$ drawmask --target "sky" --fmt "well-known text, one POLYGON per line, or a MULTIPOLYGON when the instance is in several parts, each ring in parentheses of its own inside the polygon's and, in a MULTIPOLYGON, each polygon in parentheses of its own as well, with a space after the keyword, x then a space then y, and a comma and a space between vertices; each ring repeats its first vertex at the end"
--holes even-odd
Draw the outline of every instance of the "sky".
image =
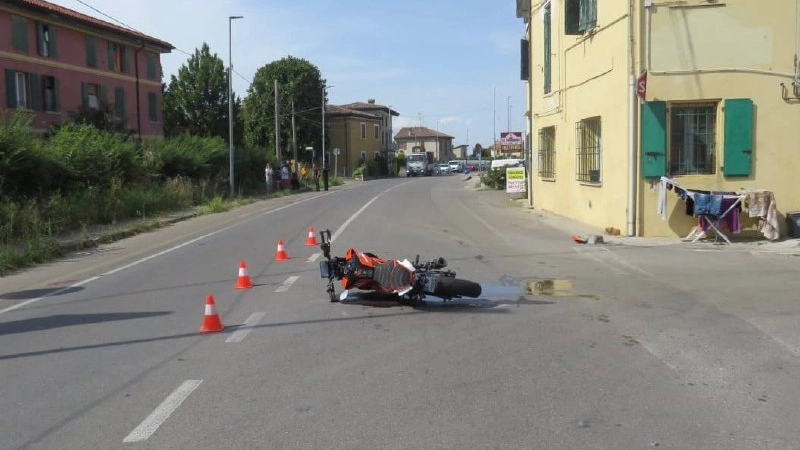
POLYGON ((375 99, 376 103, 389 106, 401 115, 393 119, 393 135, 406 126, 424 126, 454 137, 454 145, 491 145, 492 137, 504 131, 525 131, 525 84, 519 78, 520 41, 526 31, 523 20, 516 17, 516 0, 113 0, 49 0, 60 5, 103 20, 124 25, 172 44, 176 50, 161 56, 165 83, 204 42, 228 65, 230 44, 234 71, 233 88, 238 96, 245 96, 257 69, 287 56, 305 59, 319 68, 323 79, 327 80, 329 103, 338 105, 375 99), (231 22, 230 42, 228 16, 245 16, 231 22))

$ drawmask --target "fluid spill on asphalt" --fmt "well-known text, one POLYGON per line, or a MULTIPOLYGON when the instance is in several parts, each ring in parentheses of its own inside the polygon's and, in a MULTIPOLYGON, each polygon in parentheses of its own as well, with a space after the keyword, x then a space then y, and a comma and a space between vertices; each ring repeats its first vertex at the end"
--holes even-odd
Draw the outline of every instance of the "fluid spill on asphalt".
POLYGON ((574 296, 573 284, 571 280, 561 279, 544 279, 546 280, 528 281, 526 285, 527 290, 527 294, 560 297, 570 297, 574 296))
POLYGON ((482 283, 482 296, 491 298, 504 297, 512 297, 518 299, 528 296, 567 297, 587 298, 597 300, 597 295, 576 294, 572 280, 564 279, 542 279, 538 280, 530 279, 516 279, 507 275, 500 278, 499 283, 482 283))

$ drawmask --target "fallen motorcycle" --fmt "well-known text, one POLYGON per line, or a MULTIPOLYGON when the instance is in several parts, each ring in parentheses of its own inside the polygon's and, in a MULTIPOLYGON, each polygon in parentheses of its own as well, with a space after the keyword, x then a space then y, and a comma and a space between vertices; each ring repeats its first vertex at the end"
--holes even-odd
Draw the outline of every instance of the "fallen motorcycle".
POLYGON ((329 279, 327 290, 331 303, 346 299, 349 289, 358 289, 396 296, 398 301, 405 303, 413 303, 424 300, 427 295, 438 297, 446 301, 463 297, 477 297, 481 295, 481 286, 477 283, 467 280, 456 278, 456 273, 450 270, 443 270, 448 264, 443 257, 420 264, 418 254, 414 263, 407 260, 389 260, 381 258, 371 253, 362 252, 354 248, 347 249, 344 257, 331 256, 331 237, 330 230, 322 230, 320 234, 320 244, 325 260, 320 262, 320 277, 329 279), (339 279, 344 289, 341 295, 337 297, 334 283, 339 279))

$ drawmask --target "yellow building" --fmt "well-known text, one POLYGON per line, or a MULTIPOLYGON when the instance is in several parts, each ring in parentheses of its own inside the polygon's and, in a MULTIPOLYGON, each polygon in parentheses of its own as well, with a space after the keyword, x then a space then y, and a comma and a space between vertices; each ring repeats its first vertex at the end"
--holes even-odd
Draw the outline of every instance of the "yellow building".
MULTIPOLYGON (((774 193, 782 236, 787 232, 785 214, 800 209, 800 193, 796 180, 800 171, 800 78, 798 12, 800 0, 693 0, 671 1, 649 0, 517 0, 517 15, 526 21, 526 38, 522 44, 522 78, 527 80, 529 132, 532 137, 533 166, 529 192, 533 206, 602 228, 613 227, 628 235, 657 236, 686 236, 699 219, 686 214, 684 201, 668 191, 664 219, 658 212, 661 176, 689 190, 727 192, 736 195, 761 189, 774 193)), ((756 234, 758 222, 743 211, 741 215, 744 234, 756 234)))
POLYGON ((392 117, 400 115, 387 106, 376 104, 373 98, 366 103, 359 102, 346 105, 326 105, 326 126, 328 138, 327 150, 330 159, 327 164, 333 175, 341 177, 350 177, 355 169, 370 158, 382 155, 391 159, 394 153, 391 142, 392 117))

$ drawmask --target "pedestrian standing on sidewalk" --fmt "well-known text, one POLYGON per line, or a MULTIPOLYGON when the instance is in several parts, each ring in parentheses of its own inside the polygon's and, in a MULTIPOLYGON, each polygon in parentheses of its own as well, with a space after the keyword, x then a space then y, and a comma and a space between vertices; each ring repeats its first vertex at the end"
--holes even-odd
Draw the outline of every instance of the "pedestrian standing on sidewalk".
POLYGON ((267 193, 271 193, 274 183, 274 171, 272 167, 271 163, 267 163, 265 170, 265 177, 266 183, 267 193))

